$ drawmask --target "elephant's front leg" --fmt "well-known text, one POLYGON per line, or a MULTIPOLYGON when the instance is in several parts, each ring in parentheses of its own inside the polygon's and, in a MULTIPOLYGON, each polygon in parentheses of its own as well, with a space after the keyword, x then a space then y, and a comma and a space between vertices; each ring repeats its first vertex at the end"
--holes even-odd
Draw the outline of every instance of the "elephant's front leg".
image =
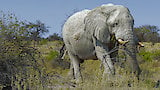
POLYGON ((102 63, 104 67, 104 75, 106 74, 110 74, 109 75, 111 74, 114 75, 115 73, 115 71, 112 60, 111 59, 109 53, 108 55, 108 51, 107 53, 103 47, 101 47, 97 46, 96 49, 96 53, 99 60, 101 60, 102 63))
POLYGON ((113 63, 108 52, 109 50, 107 46, 105 46, 107 45, 100 42, 101 41, 96 40, 95 43, 95 48, 96 54, 98 59, 101 60, 102 64, 103 62, 104 70, 104 74, 110 74, 114 75, 115 74, 115 70, 113 64, 113 63))
MULTIPOLYGON (((74 55, 69 52, 68 51, 71 62, 71 69, 69 70, 73 70, 73 74, 75 79, 76 79, 76 82, 79 82, 77 83, 82 82, 82 78, 80 70, 80 61, 77 56, 74 55)), ((70 72, 71 74, 72 72, 72 71, 70 72)))

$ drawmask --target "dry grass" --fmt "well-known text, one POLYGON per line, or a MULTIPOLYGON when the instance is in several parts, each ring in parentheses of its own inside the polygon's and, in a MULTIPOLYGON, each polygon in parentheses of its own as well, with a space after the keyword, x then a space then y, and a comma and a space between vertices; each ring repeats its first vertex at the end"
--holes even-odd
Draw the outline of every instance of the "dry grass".
MULTIPOLYGON (((121 68, 118 66, 116 66, 116 75, 112 77, 110 77, 106 79, 102 78, 103 74, 102 75, 103 69, 101 66, 101 62, 97 60, 89 60, 83 61, 85 62, 81 64, 81 69, 84 82, 79 84, 74 84, 75 83, 71 80, 67 78, 67 74, 69 70, 70 69, 62 69, 61 67, 55 68, 53 68, 51 63, 48 61, 46 61, 47 69, 46 67, 46 72, 49 73, 54 76, 55 74, 61 76, 61 78, 55 79, 53 76, 50 80, 50 84, 49 86, 53 89, 65 89, 63 90, 70 89, 78 89, 91 90, 89 89, 98 90, 121 90, 149 90, 154 89, 154 87, 157 81, 160 80, 160 58, 155 58, 156 55, 155 54, 159 53, 160 47, 160 43, 153 45, 150 43, 144 43, 145 47, 141 49, 140 53, 146 51, 144 52, 155 53, 151 55, 150 54, 152 61, 144 60, 143 55, 139 54, 137 54, 140 67, 142 71, 139 80, 133 75, 135 74, 128 73, 126 69, 125 68, 121 68), (71 84, 73 84, 73 87, 72 86, 71 84)), ((41 47, 41 51, 46 51, 45 47, 48 47, 57 48, 53 45, 57 45, 58 46, 62 44, 54 44, 58 42, 51 43, 50 41, 50 43, 41 47)), ((52 50, 48 49, 46 50, 50 50, 50 51, 52 50)))

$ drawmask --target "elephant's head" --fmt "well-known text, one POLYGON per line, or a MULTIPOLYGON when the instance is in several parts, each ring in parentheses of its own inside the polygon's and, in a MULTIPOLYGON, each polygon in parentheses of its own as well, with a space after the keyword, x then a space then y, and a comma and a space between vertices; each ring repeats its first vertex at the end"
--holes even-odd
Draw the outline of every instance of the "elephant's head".
POLYGON ((122 43, 125 44, 126 47, 125 48, 126 53, 128 62, 130 63, 131 69, 132 71, 137 73, 138 74, 140 73, 140 69, 138 65, 136 57, 136 53, 135 49, 136 47, 136 43, 134 37, 133 30, 134 20, 130 12, 126 7, 118 5, 103 5, 101 6, 96 8, 91 11, 88 15, 85 20, 86 26, 86 30, 90 29, 92 30, 91 34, 97 38, 97 39, 103 43, 109 43, 112 35, 115 35, 116 40, 120 42, 122 45, 122 43))

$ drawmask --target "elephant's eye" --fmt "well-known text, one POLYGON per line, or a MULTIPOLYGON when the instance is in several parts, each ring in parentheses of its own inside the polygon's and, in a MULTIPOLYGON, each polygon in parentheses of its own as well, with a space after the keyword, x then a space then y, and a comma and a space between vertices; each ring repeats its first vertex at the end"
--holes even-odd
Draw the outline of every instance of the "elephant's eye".
POLYGON ((112 26, 112 27, 116 27, 118 24, 119 23, 114 23, 112 26))

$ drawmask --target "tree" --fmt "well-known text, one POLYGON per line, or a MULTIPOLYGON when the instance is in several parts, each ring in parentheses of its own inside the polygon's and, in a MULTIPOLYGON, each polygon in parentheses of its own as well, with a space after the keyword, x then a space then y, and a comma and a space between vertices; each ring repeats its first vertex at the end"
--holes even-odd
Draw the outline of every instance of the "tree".
POLYGON ((158 27, 153 25, 154 26, 148 25, 145 25, 141 26, 134 28, 134 31, 140 41, 145 42, 150 42, 154 43, 159 42, 159 33, 158 33, 160 30, 158 27))
POLYGON ((1 15, 0 20, 0 36, 2 40, 9 40, 22 39, 29 36, 28 28, 26 28, 26 24, 24 22, 20 21, 18 21, 17 16, 16 18, 14 14, 10 14, 6 15, 2 12, 0 14, 1 15))
POLYGON ((61 40, 62 40, 62 36, 61 38, 57 33, 53 33, 55 34, 51 35, 48 37, 46 38, 50 41, 61 40))
MULTIPOLYGON (((19 86, 21 87, 20 90, 26 89, 25 86, 29 86, 36 82, 38 85, 38 83, 42 83, 45 80, 42 80, 42 75, 43 73, 41 69, 42 69, 43 64, 39 62, 42 62, 41 56, 38 50, 34 47, 33 48, 29 40, 25 40, 27 39, 30 37, 31 37, 33 31, 31 31, 31 29, 26 22, 27 21, 22 21, 18 20, 16 16, 13 14, 5 14, 2 12, 0 12, 0 55, 0 85, 13 87, 17 87, 19 86), (29 82, 34 81, 36 81, 34 82, 32 82, 32 84, 29 82), (34 78, 31 77, 35 76, 34 77, 34 78)), ((35 30, 40 30, 39 33, 40 34, 41 34, 46 31, 43 31, 45 27, 40 27, 44 25, 40 25, 39 27, 37 26, 38 29, 35 30), (38 28, 42 28, 43 30, 42 30, 38 28)), ((40 24, 42 23, 38 23, 38 25, 40 24)), ((31 27, 34 28, 35 26, 31 27)))
POLYGON ((30 40, 39 41, 44 34, 49 32, 48 29, 48 27, 43 23, 39 20, 38 20, 34 23, 30 22, 30 23, 26 25, 30 30, 30 40))

